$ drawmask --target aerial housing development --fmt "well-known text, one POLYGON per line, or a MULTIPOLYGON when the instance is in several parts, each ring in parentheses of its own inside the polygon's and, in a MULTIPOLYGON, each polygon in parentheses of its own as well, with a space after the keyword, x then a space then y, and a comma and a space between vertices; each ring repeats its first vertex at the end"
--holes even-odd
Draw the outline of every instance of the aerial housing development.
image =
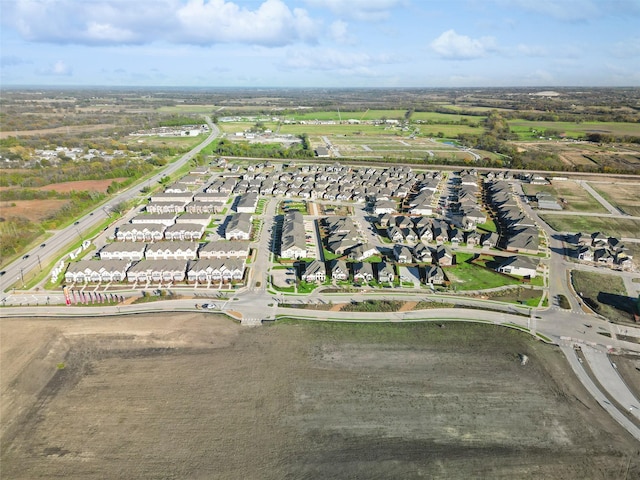
MULTIPOLYGON (((409 92, 385 97, 376 92, 334 92, 342 107, 329 110, 323 93, 307 108, 302 91, 256 98, 221 93, 210 99, 203 91, 185 95, 189 102, 168 102, 164 93, 135 99, 112 134, 87 141, 83 136, 48 143, 36 136, 4 140, 3 218, 2 303, 3 363, 2 408, 12 419, 0 432, 11 446, 4 455, 19 479, 41 471, 65 476, 60 462, 81 457, 86 468, 113 469, 123 428, 140 455, 171 430, 189 453, 200 444, 214 446, 197 454, 206 479, 227 460, 248 450, 276 460, 304 456, 303 467, 278 471, 278 478, 305 477, 320 444, 354 477, 368 478, 357 451, 395 460, 383 477, 412 477, 413 467, 397 470, 396 459, 418 449, 413 462, 431 462, 425 451, 484 449, 483 457, 464 464, 461 478, 477 478, 487 455, 520 478, 548 463, 564 478, 589 478, 587 471, 640 473, 636 447, 640 439, 640 347, 640 216, 635 175, 640 151, 633 135, 612 140, 551 132, 519 118, 534 109, 545 118, 552 105, 567 116, 591 107, 580 92, 564 92, 559 99, 548 92, 409 92), (229 448, 226 431, 240 436, 229 448), (76 431, 106 433, 77 437, 76 431), (24 476, 13 457, 27 465, 24 476)), ((263 478, 264 467, 252 472, 233 464, 223 477, 263 478)), ((630 93, 614 90, 606 98, 620 116, 630 93)), ((16 93, 14 108, 34 108, 27 93, 16 93)), ((340 478, 338 471, 324 461, 320 478, 340 478)), ((104 98, 89 96, 85 102, 100 110, 104 98)), ((174 475, 187 478, 198 468, 185 467, 174 475)), ((187 465, 177 452, 165 464, 187 465)), ((450 458, 442 478, 456 478, 453 472, 450 458)), ((615 122, 601 121, 590 128, 610 128, 615 122)), ((587 128, 581 123, 563 122, 565 128, 587 128)), ((120 108, 121 96, 105 93, 120 108)), ((143 460, 144 472, 159 472, 143 460)))

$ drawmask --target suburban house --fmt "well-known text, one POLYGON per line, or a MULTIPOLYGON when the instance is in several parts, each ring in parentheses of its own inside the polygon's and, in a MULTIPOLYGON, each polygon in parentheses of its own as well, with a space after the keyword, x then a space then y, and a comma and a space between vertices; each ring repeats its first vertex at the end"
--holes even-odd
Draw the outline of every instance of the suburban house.
POLYGON ((303 217, 301 212, 297 210, 289 210, 284 216, 284 220, 282 230, 282 236, 280 250, 280 256, 284 258, 293 258, 295 259, 307 257, 308 253, 306 246, 306 233, 303 221, 303 217))
POLYGON ((108 244, 100 250, 99 254, 101 260, 123 260, 138 261, 144 258, 145 249, 147 245, 145 243, 131 242, 118 242, 114 243, 108 244))
POLYGON ((348 255, 348 259, 355 261, 362 261, 366 259, 376 255, 379 253, 377 248, 372 246, 368 244, 362 244, 354 246, 349 252, 348 255))
POLYGON ((425 283, 433 285, 442 285, 445 281, 445 277, 444 272, 440 266, 432 265, 425 268, 425 283))
POLYGON ((148 245, 145 254, 145 258, 149 260, 167 260, 171 259, 178 260, 186 260, 195 259, 197 256, 198 243, 193 241, 160 241, 148 245))
POLYGON ((393 253, 395 258, 397 262, 402 263, 410 263, 413 261, 413 257, 411 251, 407 246, 399 244, 395 244, 393 248, 393 253))
POLYGON ((452 254, 444 245, 439 245, 433 253, 434 263, 442 267, 445 266, 451 266, 455 264, 455 254, 452 254))
POLYGON ((77 262, 73 262, 69 264, 65 273, 65 281, 71 283, 89 283, 120 282, 125 279, 127 270, 131 265, 131 260, 82 260, 77 262))
POLYGON ((166 226, 161 224, 135 225, 131 224, 125 224, 118 227, 116 231, 116 240, 120 241, 137 242, 151 242, 161 240, 163 236, 166 226))
POLYGON ((334 280, 344 281, 349 279, 349 272, 347 263, 343 260, 334 260, 331 264, 331 278, 334 280))
POLYGON ((231 259, 201 259, 189 262, 187 273, 189 282, 208 283, 227 283, 233 281, 239 281, 243 279, 244 273, 244 260, 235 258, 231 259))
POLYGON ((302 277, 303 280, 309 282, 324 282, 326 279, 326 268, 324 262, 316 259, 307 264, 305 271, 302 277))
POLYGON ((131 283, 145 283, 149 282, 158 283, 171 283, 184 281, 186 277, 186 271, 187 261, 183 260, 147 260, 145 259, 131 266, 127 272, 127 281, 131 283))
POLYGON ((539 264, 539 260, 536 258, 521 256, 511 256, 504 259, 496 269, 499 272, 517 276, 534 278, 537 273, 537 268, 539 264))
POLYGON ((249 241, 228 241, 222 240, 220 241, 216 241, 205 243, 200 249, 197 256, 202 259, 223 258, 247 258, 249 253, 249 241))
POLYGON ((241 196, 237 202, 236 209, 237 213, 255 213, 257 208, 258 200, 258 193, 248 193, 241 196))
POLYGON ((373 213, 377 215, 388 213, 397 213, 397 202, 390 200, 376 200, 373 207, 373 213))
POLYGON ((169 226, 164 232, 164 238, 170 241, 199 240, 203 235, 205 230, 205 226, 199 223, 179 223, 169 226))
POLYGON ((430 248, 422 243, 418 243, 413 249, 413 254, 416 260, 421 263, 432 263, 432 253, 430 248))
POLYGON ((393 282, 395 278, 395 271, 393 265, 386 262, 380 262, 376 264, 377 268, 377 274, 379 282, 393 282))
POLYGON ((225 238, 228 240, 248 240, 250 239, 252 220, 252 215, 247 213, 238 213, 229 217, 228 218, 225 228, 225 238))
POLYGON ((352 264, 353 270, 353 277, 354 281, 359 282, 369 282, 374 279, 373 264, 366 262, 358 262, 352 264))

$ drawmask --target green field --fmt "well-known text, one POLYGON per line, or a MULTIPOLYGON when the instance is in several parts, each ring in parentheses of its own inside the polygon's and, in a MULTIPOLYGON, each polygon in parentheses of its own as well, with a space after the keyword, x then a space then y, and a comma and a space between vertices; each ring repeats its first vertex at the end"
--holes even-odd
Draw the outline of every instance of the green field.
POLYGON ((157 111, 162 113, 181 114, 191 113, 206 114, 212 114, 220 108, 219 106, 213 105, 182 104, 172 106, 164 106, 157 108, 157 111))
POLYGON ((479 116, 456 114, 452 114, 433 112, 412 112, 411 121, 427 121, 435 123, 451 123, 465 121, 471 124, 479 124, 487 117, 479 116))
POLYGON ((546 130, 554 130, 564 135, 571 137, 578 137, 583 136, 589 133, 600 133, 618 136, 640 136, 640 124, 634 123, 610 122, 584 122, 580 123, 570 122, 537 121, 521 120, 513 120, 508 122, 511 130, 518 135, 520 139, 538 139, 542 132, 546 130))
MULTIPOLYGON (((455 266, 446 268, 445 273, 449 279, 453 288, 458 291, 481 290, 499 287, 507 285, 515 285, 521 283, 516 279, 503 275, 489 268, 469 262, 474 256, 473 254, 457 253, 457 263, 455 266)), ((485 257, 481 263, 483 264, 494 259, 491 257, 485 257)))
POLYGON ((561 232, 583 232, 587 233, 594 232, 601 232, 607 235, 621 237, 640 238, 640 220, 604 217, 597 217, 574 215, 544 215, 539 216, 555 230, 561 232))

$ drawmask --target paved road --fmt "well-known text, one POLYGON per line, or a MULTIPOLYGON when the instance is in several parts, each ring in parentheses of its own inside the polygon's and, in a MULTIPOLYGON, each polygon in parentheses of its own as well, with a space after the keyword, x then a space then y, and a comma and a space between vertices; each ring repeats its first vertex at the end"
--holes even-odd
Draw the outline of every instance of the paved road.
MULTIPOLYGON (((80 218, 73 224, 56 232, 46 240, 44 246, 36 247, 25 254, 26 258, 16 260, 5 268, 5 272, 0 278, 0 291, 4 292, 13 286, 20 288, 32 271, 38 272, 56 258, 67 245, 83 238, 84 233, 105 220, 110 214, 108 205, 104 205, 99 207, 80 218)), ((205 118, 210 127, 211 132, 207 139, 195 147, 176 161, 170 164, 146 181, 138 184, 110 199, 109 204, 115 205, 136 197, 141 194, 146 184, 158 182, 164 175, 171 175, 189 161, 206 146, 216 139, 219 134, 219 130, 216 125, 212 123, 210 117, 205 118)))
POLYGON ((606 396, 602 393, 587 374, 582 365, 578 360, 575 350, 570 346, 564 345, 560 347, 568 360, 570 365, 574 372, 589 392, 604 409, 619 423, 640 442, 640 429, 622 413, 610 403, 606 396))
POLYGON ((588 192, 605 208, 613 215, 623 215, 623 213, 612 205, 605 199, 594 189, 585 181, 578 180, 577 183, 583 187, 588 192))
POLYGON ((589 365, 594 376, 603 388, 624 408, 640 420, 640 402, 635 397, 626 384, 622 379, 613 362, 605 352, 588 347, 581 347, 582 352, 589 365))

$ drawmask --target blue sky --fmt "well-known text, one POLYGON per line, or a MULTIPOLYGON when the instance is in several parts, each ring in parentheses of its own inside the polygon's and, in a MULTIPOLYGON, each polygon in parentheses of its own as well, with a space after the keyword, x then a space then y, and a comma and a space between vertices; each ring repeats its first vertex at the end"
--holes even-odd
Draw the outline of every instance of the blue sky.
POLYGON ((535 86, 640 86, 640 0, 158 0, 0 0, 1 85, 211 86, 266 87, 440 87, 535 86))

